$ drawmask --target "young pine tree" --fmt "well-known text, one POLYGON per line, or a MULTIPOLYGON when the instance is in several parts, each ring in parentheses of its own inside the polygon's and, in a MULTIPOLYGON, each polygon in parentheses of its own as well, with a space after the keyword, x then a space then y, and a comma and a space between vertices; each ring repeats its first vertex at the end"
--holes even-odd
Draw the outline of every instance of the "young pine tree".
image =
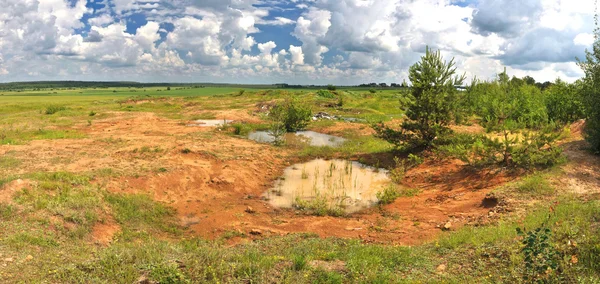
POLYGON ((398 146, 415 147, 430 146, 436 137, 450 131, 448 126, 457 116, 458 91, 455 86, 464 84, 465 76, 455 76, 454 58, 449 62, 444 61, 439 51, 433 52, 427 48, 426 53, 419 62, 409 68, 409 78, 412 85, 410 95, 411 99, 406 112, 407 119, 403 123, 399 131, 390 128, 381 123, 374 125, 378 136, 398 146))

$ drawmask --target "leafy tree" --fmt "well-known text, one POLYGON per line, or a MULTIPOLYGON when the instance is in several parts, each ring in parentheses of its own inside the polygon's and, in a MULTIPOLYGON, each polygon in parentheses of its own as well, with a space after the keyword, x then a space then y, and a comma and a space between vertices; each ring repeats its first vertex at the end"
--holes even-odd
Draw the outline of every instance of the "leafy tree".
POLYGON ((545 101, 549 120, 550 120, 562 123, 570 123, 584 117, 584 104, 580 92, 581 87, 581 82, 577 82, 573 84, 569 84, 559 79, 557 79, 554 84, 544 91, 545 101))
POLYGON ((579 66, 583 69, 585 76, 583 79, 583 88, 582 92, 585 103, 587 107, 586 111, 587 117, 585 131, 586 137, 595 152, 600 153, 600 27, 598 24, 598 14, 596 14, 595 19, 596 27, 594 31, 594 35, 595 41, 592 48, 592 51, 586 50, 586 61, 579 61, 579 66))
POLYGON ((543 95, 537 87, 519 82, 514 80, 508 80, 508 76, 505 72, 499 74, 497 80, 489 82, 475 82, 468 88, 465 101, 469 104, 467 108, 482 118, 481 124, 491 131, 502 130, 506 126, 505 122, 518 123, 520 128, 526 127, 531 128, 535 128, 540 127, 547 122, 547 113, 546 106, 543 95))
POLYGON ((455 76, 456 70, 453 58, 449 63, 444 61, 439 51, 433 52, 427 48, 426 53, 419 62, 409 68, 409 78, 412 84, 410 96, 412 101, 409 105, 406 114, 408 119, 404 121, 399 131, 394 130, 380 123, 373 126, 378 136, 398 146, 416 147, 421 146, 429 146, 439 135, 450 132, 448 125, 454 121, 459 98, 455 86, 463 84, 465 76, 455 76))
POLYGON ((530 76, 527 76, 523 77, 523 82, 524 80, 526 84, 531 85, 535 85, 536 83, 535 79, 530 76))

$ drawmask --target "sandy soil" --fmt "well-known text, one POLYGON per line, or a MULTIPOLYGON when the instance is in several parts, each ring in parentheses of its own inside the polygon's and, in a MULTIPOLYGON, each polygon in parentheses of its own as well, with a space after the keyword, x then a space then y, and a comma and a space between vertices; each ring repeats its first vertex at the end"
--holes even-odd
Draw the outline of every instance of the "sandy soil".
MULTIPOLYGON (((483 223, 498 209, 483 200, 495 186, 516 179, 502 172, 471 172, 458 161, 429 161, 407 173, 405 187, 421 189, 421 193, 414 197, 401 198, 381 209, 373 208, 344 218, 306 216, 294 211, 273 208, 259 197, 271 188, 284 169, 297 161, 290 151, 227 135, 213 128, 188 127, 185 122, 162 118, 150 113, 112 113, 111 118, 95 121, 92 126, 82 125, 77 128, 90 138, 43 141, 33 141, 26 145, 0 145, 0 155, 9 152, 23 163, 14 173, 51 171, 87 172, 109 168, 121 175, 95 180, 112 192, 125 193, 144 193, 175 208, 183 226, 189 227, 189 234, 214 239, 229 231, 237 231, 247 234, 249 238, 231 240, 236 242, 273 235, 301 232, 312 232, 324 237, 330 236, 361 239, 367 242, 402 244, 418 244, 432 239, 446 229, 454 230, 466 224, 483 223), (192 151, 186 154, 181 151, 186 148, 192 151)), ((597 192, 600 181, 597 170, 600 162, 583 157, 580 139, 566 145, 567 154, 575 161, 566 166, 567 176, 563 181, 572 191, 597 192)), ((94 240, 106 244, 120 228, 109 220, 94 227, 94 240)), ((216 114, 218 119, 254 120, 246 111, 229 111, 216 114)), ((328 133, 340 133, 346 128, 368 131, 357 124, 339 122, 328 133)), ((12 184, 0 191, 0 200, 15 190, 12 184)))

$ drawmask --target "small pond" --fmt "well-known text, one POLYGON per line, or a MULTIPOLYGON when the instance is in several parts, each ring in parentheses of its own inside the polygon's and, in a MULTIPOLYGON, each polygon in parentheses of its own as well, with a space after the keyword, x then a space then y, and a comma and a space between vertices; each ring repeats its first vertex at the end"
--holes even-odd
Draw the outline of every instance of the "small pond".
POLYGON ((193 123, 188 125, 188 126, 207 127, 216 127, 221 126, 227 124, 229 124, 233 122, 233 120, 197 120, 193 123))
MULTIPOLYGON (((337 147, 342 145, 346 140, 346 139, 339 137, 316 132, 312 131, 302 131, 294 133, 289 133, 285 134, 285 139, 286 143, 293 144, 308 144, 312 146, 324 146, 337 147)), ((255 141, 262 143, 271 143, 275 140, 273 136, 266 131, 259 131, 250 133, 248 138, 255 141)))
POLYGON ((315 200, 325 200, 331 208, 338 206, 344 209, 345 213, 352 213, 373 206, 378 202, 376 194, 391 184, 387 171, 366 166, 357 162, 342 160, 328 160, 319 159, 304 163, 294 165, 285 169, 283 177, 276 181, 274 188, 264 194, 272 206, 283 208, 292 208, 299 200, 309 202, 315 200))

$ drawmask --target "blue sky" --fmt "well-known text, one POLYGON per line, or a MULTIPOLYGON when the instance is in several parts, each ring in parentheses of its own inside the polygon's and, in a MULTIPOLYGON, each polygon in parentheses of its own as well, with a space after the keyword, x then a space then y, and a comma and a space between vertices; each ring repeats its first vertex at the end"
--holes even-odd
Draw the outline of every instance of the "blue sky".
POLYGON ((510 75, 535 77, 539 82, 559 78, 572 82, 583 74, 576 64, 576 57, 582 57, 593 41, 593 0, 504 0, 488 1, 466 0, 150 0, 3 0, 3 8, 0 12, 0 82, 42 80, 132 80, 146 82, 194 82, 328 84, 356 84, 372 82, 401 82, 406 79, 409 66, 417 62, 427 46, 440 50, 446 59, 455 58, 458 70, 468 75, 486 79, 492 78, 506 66, 510 75))

